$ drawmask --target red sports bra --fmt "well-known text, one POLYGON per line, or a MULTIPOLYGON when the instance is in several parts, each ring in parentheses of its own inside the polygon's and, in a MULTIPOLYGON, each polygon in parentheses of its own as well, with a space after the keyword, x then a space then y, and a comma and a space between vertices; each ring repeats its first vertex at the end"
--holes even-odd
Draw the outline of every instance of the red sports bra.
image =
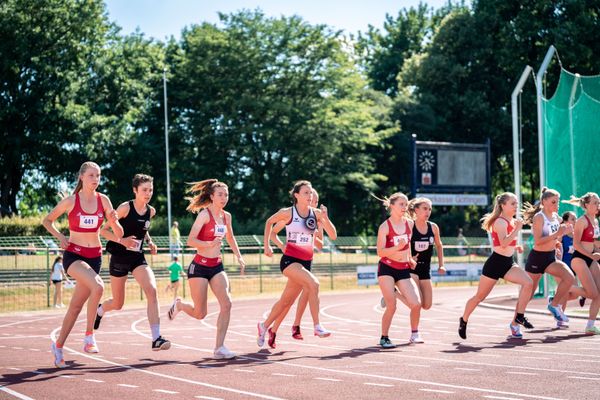
POLYGON ((595 228, 593 223, 586 214, 585 216, 588 222, 588 225, 584 230, 581 237, 581 241, 584 242, 589 242, 593 243, 595 239, 597 239, 599 235, 599 228, 597 227, 595 228))
POLYGON ((224 237, 227 232, 226 221, 226 215, 227 214, 223 213, 223 225, 217 224, 212 214, 207 207, 207 211, 209 215, 209 222, 203 225, 200 231, 197 236, 197 239, 203 241, 211 241, 218 237, 224 237))
POLYGON ((407 239, 407 243, 404 247, 399 250, 401 251, 408 250, 411 240, 411 231, 407 220, 405 220, 405 233, 402 235, 397 235, 394 230, 393 226, 388 218, 387 222, 388 224, 388 233, 386 236, 386 248, 390 248, 396 246, 397 242, 402 236, 406 235, 407 239))
MULTIPOLYGON (((492 231, 491 235, 492 235, 493 246, 501 246, 499 236, 498 238, 498 233, 494 231, 492 226, 492 231)), ((505 218, 501 216, 499 217, 507 222, 507 236, 511 234, 514 230, 514 226, 505 218)), ((516 246, 517 242, 516 238, 515 238, 507 245, 510 246, 516 246)))
POLYGON ((79 193, 75 193, 75 204, 73 208, 68 214, 69 230, 74 232, 89 233, 97 233, 104 221, 104 211, 100 195, 96 192, 97 206, 96 212, 88 213, 81 208, 79 193))

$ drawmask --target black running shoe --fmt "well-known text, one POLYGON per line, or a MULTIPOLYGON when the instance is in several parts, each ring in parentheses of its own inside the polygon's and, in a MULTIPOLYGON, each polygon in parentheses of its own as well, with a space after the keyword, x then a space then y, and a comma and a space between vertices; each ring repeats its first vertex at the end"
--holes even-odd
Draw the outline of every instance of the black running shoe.
POLYGON ((520 325, 527 329, 534 329, 534 326, 529 322, 525 316, 518 316, 515 318, 515 322, 520 325))
MULTIPOLYGON (((95 319, 94 326, 94 330, 100 329, 99 328, 100 324, 102 317, 103 316, 99 316, 97 312, 95 319)), ((99 309, 101 305, 99 305, 98 307, 99 309)))
POLYGON ((462 339, 467 339, 466 331, 467 329, 467 322, 462 319, 464 318, 460 317, 459 322, 459 327, 458 331, 459 335, 462 339))
POLYGON ((586 298, 584 297, 580 297, 579 299, 579 303, 580 307, 584 307, 586 300, 586 298))
POLYGON ((159 336, 156 340, 152 342, 152 351, 168 350, 171 346, 171 342, 165 339, 161 336, 159 336))

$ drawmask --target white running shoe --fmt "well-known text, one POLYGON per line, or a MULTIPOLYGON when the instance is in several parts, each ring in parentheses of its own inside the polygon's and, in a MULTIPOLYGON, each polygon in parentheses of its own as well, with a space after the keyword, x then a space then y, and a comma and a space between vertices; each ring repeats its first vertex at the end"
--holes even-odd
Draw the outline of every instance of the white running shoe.
POLYGON ((54 365, 58 368, 65 368, 66 364, 64 360, 62 347, 60 348, 56 347, 56 343, 52 341, 51 350, 54 357, 54 365))
POLYGON ((560 321, 556 321, 556 327, 560 329, 561 328, 567 328, 569 327, 569 323, 567 322, 560 321))
POLYGON ((167 315, 169 320, 174 320, 176 315, 178 314, 180 310, 177 307, 177 302, 180 302, 181 300, 179 297, 175 299, 172 304, 168 311, 167 315))
POLYGON ((424 343, 424 341, 420 336, 418 332, 413 332, 415 333, 411 333, 411 336, 409 340, 410 343, 416 343, 414 344, 424 343))
POLYGON ((559 311, 562 318, 562 322, 567 323, 567 327, 568 325, 569 319, 565 313, 562 307, 562 305, 558 305, 557 307, 559 311))
POLYGON ((84 341, 84 349, 83 347, 84 352, 89 353, 99 353, 99 349, 95 340, 95 338, 94 334, 90 335, 85 336, 84 341))
POLYGON ((257 325, 257 332, 258 330, 257 339, 257 345, 262 348, 264 345, 265 341, 265 337, 267 330, 265 327, 263 322, 259 322, 257 325))
POLYGON ((319 337, 321 338, 325 338, 330 336, 331 334, 331 332, 324 328, 319 324, 318 324, 314 326, 314 335, 319 337))
POLYGON ((231 359, 235 357, 236 357, 236 353, 233 352, 228 349, 224 346, 220 347, 214 351, 214 358, 217 359, 231 359))

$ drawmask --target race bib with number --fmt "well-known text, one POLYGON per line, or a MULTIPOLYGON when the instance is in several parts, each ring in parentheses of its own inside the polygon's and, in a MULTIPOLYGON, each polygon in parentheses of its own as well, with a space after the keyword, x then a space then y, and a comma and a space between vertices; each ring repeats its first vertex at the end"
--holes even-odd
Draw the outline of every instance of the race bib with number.
POLYGON ((418 252, 422 252, 428 249, 430 245, 429 241, 416 241, 415 244, 415 250, 418 252))
POLYGON ((600 226, 598 226, 594 227, 594 229, 593 238, 596 239, 600 237, 600 226))
POLYGON ((132 247, 127 247, 126 249, 130 251, 139 252, 141 251, 142 244, 143 242, 142 240, 132 239, 135 243, 132 247))
POLYGON ((550 224, 550 234, 553 234, 557 232, 560 226, 560 224, 558 223, 554 223, 550 224))
POLYGON ((226 225, 222 225, 216 224, 215 227, 214 231, 214 235, 217 237, 224 237, 227 231, 226 225))
POLYGON ((394 236, 393 238, 394 246, 397 246, 403 238, 406 243, 408 242, 408 236, 405 234, 401 234, 403 235, 394 236))
POLYGON ((98 216, 96 215, 80 215, 80 219, 79 226, 81 228, 88 229, 92 229, 97 228, 98 224, 98 216))
POLYGON ((297 245, 302 246, 311 246, 312 244, 312 235, 303 233, 302 233, 298 235, 297 240, 297 245))

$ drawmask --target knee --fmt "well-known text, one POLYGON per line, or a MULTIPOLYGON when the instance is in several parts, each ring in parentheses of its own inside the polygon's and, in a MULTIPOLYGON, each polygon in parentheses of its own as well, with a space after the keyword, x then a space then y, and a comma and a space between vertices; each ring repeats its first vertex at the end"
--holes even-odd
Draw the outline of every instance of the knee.
POLYGON ((124 299, 113 299, 112 305, 114 310, 121 310, 124 304, 124 299))
POLYGON ((150 287, 146 289, 145 292, 148 302, 157 302, 157 291, 155 287, 150 287))
POLYGON ((308 291, 311 292, 318 292, 319 290, 320 284, 318 281, 314 280, 310 282, 308 286, 308 291))
POLYGON ((101 284, 95 283, 91 289, 90 297, 99 298, 101 298, 103 294, 104 290, 104 288, 103 284, 101 284))
POLYGON ((523 282, 522 287, 525 290, 532 290, 533 288, 533 281, 532 279, 528 277, 528 279, 527 279, 523 282))
POLYGON ((421 304, 417 301, 418 302, 410 303, 409 302, 409 307, 411 311, 417 311, 421 309, 422 308, 421 304))
POLYGON ((232 304, 231 300, 229 299, 227 299, 220 303, 220 308, 221 312, 227 312, 227 313, 231 312, 232 304))
POLYGON ((430 301, 424 301, 421 306, 422 309, 425 310, 429 310, 431 308, 432 304, 432 302, 430 301))
POLYGON ((196 319, 201 320, 205 318, 207 314, 207 312, 203 310, 195 310, 193 314, 191 315, 196 319))

